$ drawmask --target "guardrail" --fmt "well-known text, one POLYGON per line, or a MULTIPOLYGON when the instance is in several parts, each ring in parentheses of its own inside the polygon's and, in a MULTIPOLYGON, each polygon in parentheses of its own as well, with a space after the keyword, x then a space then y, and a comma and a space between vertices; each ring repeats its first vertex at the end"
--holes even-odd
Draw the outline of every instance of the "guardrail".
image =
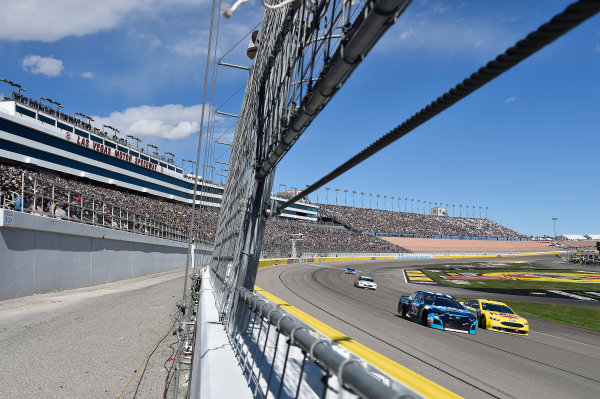
POLYGON ((343 391, 357 395, 362 398, 395 399, 423 398, 419 394, 344 349, 335 342, 325 337, 261 295, 238 287, 234 301, 236 310, 230 324, 229 336, 232 347, 235 352, 254 397, 263 398, 271 397, 278 398, 318 397, 323 398, 332 393, 341 396, 343 391))
POLYGON ((40 179, 36 174, 22 171, 19 175, 19 188, 5 190, 0 197, 0 207, 14 211, 45 217, 54 218, 118 230, 176 241, 185 242, 189 240, 189 231, 173 227, 168 223, 160 222, 154 217, 139 214, 129 209, 113 205, 106 201, 102 201, 88 195, 84 192, 72 189, 68 186, 59 184, 49 179, 40 179))

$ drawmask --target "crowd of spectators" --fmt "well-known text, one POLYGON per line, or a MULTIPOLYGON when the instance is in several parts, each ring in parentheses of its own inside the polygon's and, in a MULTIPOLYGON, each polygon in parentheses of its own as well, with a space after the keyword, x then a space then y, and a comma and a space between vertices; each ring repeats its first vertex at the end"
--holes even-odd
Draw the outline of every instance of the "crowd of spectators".
MULTIPOLYGON (((189 229, 191 206, 189 205, 106 186, 87 180, 63 176, 51 171, 41 169, 33 171, 5 164, 0 164, 0 206, 42 216, 100 225, 108 228, 132 230, 147 233, 156 226, 186 233, 189 229)), ((290 234, 304 233, 304 239, 298 242, 298 252, 328 253, 335 252, 388 253, 407 252, 404 249, 371 236, 365 236, 352 231, 338 224, 299 221, 281 217, 267 219, 262 251, 288 256, 291 252, 290 234)), ((196 226, 193 233, 203 241, 212 242, 215 236, 219 208, 209 207, 198 207, 196 211, 196 226)))
POLYGON ((344 206, 319 204, 319 211, 334 220, 356 231, 383 234, 456 237, 506 238, 524 238, 525 236, 488 219, 425 215, 421 214, 375 209, 368 209, 344 206))
POLYGON ((298 254, 305 253, 392 253, 409 252, 405 249, 372 236, 362 235, 337 224, 304 221, 280 217, 267 219, 263 240, 262 251, 266 257, 290 256, 292 252, 291 234, 303 234, 302 240, 296 242, 296 250, 298 254))
MULTIPOLYGON (((165 236, 186 236, 189 229, 191 210, 190 205, 118 189, 87 181, 61 176, 51 171, 42 170, 32 171, 0 163, 0 206, 37 215, 101 225, 111 228, 133 230, 145 233, 150 233, 155 230, 161 230, 165 236)), ((196 207, 194 235, 203 241, 213 242, 218 216, 218 208, 210 207, 196 207)))
MULTIPOLYGON (((105 185, 85 179, 64 176, 44 169, 31 170, 0 163, 0 206, 37 215, 100 225, 109 228, 129 230, 151 235, 156 229, 169 231, 174 238, 183 240, 188 236, 191 211, 190 205, 105 185)), ((262 249, 265 254, 289 256, 292 248, 290 234, 303 234, 303 240, 297 242, 297 252, 302 253, 388 253, 409 252, 402 248, 362 232, 397 235, 515 238, 525 237, 488 219, 422 215, 420 214, 320 204, 320 212, 323 217, 318 223, 281 217, 267 219, 262 249)), ((214 242, 219 209, 214 207, 196 207, 194 236, 205 242, 214 242)))

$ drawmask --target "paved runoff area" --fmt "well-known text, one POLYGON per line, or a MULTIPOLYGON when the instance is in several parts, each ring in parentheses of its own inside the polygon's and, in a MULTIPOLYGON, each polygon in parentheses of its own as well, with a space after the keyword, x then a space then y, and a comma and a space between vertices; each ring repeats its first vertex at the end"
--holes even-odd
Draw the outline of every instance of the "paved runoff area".
POLYGON ((150 358, 147 368, 141 367, 121 397, 132 398, 138 388, 136 398, 162 398, 167 372, 162 364, 173 355, 170 345, 177 341, 170 331, 177 310, 174 304, 182 297, 183 283, 183 271, 149 275, 145 277, 80 289, 31 296, 0 302, 0 398, 117 398, 154 344, 168 331, 167 335, 150 358))

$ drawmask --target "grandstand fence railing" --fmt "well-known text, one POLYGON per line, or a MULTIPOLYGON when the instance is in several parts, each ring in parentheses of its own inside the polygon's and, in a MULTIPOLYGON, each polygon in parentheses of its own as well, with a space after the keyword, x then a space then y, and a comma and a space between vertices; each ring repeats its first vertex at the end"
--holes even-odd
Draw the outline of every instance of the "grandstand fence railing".
POLYGON ((0 198, 0 207, 34 215, 118 230, 170 240, 184 242, 189 241, 189 231, 177 228, 168 223, 162 222, 150 216, 137 213, 127 208, 121 207, 87 196, 85 192, 78 191, 51 181, 39 179, 37 175, 22 171, 20 175, 19 186, 13 190, 7 189, 0 198))
POLYGON ((255 398, 300 398, 313 397, 324 398, 328 396, 345 397, 350 393, 365 398, 392 398, 401 399, 422 398, 422 396, 375 367, 344 349, 337 343, 318 332, 260 294, 240 287, 236 290, 235 307, 237 314, 236 320, 229 334, 232 347, 241 366, 245 377, 253 392, 255 398))

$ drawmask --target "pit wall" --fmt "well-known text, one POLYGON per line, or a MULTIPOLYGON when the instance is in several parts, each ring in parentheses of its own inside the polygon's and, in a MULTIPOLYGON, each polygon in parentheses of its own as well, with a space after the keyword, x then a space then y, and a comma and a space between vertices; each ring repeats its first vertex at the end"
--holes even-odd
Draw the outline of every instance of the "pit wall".
POLYGON ((383 260, 414 259, 450 259, 473 258, 499 258, 521 256, 532 256, 539 255, 558 254, 565 251, 556 251, 552 252, 540 252, 522 253, 500 254, 480 253, 462 254, 443 254, 445 255, 427 253, 419 254, 411 253, 400 256, 361 256, 353 257, 349 256, 343 257, 325 257, 303 258, 292 258, 266 259, 260 260, 258 267, 260 268, 278 265, 301 263, 312 263, 323 262, 348 261, 383 260))
MULTIPOLYGON (((187 260, 187 243, 178 242, 115 230, 0 209, 0 300, 53 291, 78 288, 142 276, 148 274, 184 268, 187 260)), ((208 257, 212 248, 203 247, 198 249, 201 258, 208 257)))

